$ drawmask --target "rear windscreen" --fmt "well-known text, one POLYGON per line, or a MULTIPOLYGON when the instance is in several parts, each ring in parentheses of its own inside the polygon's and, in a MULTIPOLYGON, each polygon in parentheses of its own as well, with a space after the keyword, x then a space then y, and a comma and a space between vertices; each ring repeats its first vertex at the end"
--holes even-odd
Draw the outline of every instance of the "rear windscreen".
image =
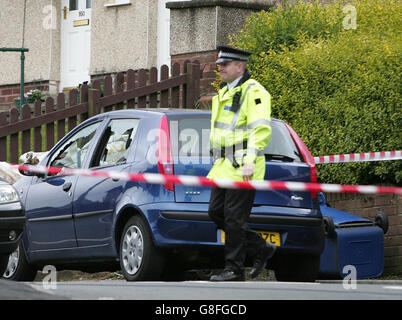
POLYGON ((209 115, 200 117, 198 115, 197 118, 186 116, 187 117, 175 118, 170 118, 169 125, 171 144, 173 156, 210 156, 210 127, 211 123, 209 115))
MULTIPOLYGON (((173 117, 169 117, 169 125, 172 151, 174 156, 210 156, 210 128, 211 124, 209 116, 203 115, 201 116, 197 115, 197 117, 191 116, 173 117)), ((271 124, 272 132, 270 141, 264 150, 267 159, 272 159, 281 160, 281 156, 284 159, 291 159, 291 161, 304 162, 295 143, 291 137, 290 133, 282 122, 272 121, 271 124)))

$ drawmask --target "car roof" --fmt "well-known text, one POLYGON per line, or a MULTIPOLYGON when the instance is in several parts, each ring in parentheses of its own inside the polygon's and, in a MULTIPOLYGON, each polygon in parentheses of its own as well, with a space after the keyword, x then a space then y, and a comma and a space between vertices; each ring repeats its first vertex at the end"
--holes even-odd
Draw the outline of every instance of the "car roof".
MULTIPOLYGON (((211 110, 194 109, 174 108, 143 108, 139 109, 128 109, 106 112, 93 117, 94 118, 102 118, 111 116, 112 117, 120 117, 137 115, 138 116, 148 116, 146 117, 153 116, 159 117, 162 115, 183 115, 196 114, 209 115, 211 112, 211 110)), ((283 121, 273 118, 272 118, 271 121, 283 121)))
POLYGON ((206 114, 210 113, 210 110, 191 109, 171 108, 143 108, 139 109, 129 109, 113 111, 101 114, 104 115, 109 115, 113 116, 120 115, 118 116, 127 115, 131 115, 135 114, 142 115, 149 115, 156 114, 154 115, 169 114, 187 114, 191 113, 195 114, 199 113, 202 114, 206 114))

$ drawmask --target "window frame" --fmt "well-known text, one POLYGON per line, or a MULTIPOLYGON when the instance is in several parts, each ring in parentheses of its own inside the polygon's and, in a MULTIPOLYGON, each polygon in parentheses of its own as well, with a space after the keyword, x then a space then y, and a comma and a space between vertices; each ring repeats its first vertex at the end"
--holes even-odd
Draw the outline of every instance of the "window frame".
POLYGON ((141 118, 135 117, 121 117, 117 118, 109 118, 106 124, 101 133, 96 145, 93 150, 91 160, 90 158, 88 169, 96 169, 110 167, 122 164, 126 164, 134 162, 134 155, 137 144, 140 126, 141 122, 141 118), (129 150, 127 156, 126 161, 119 163, 119 162, 112 164, 98 165, 94 166, 94 162, 98 163, 103 154, 103 150, 104 150, 109 140, 110 135, 107 140, 104 139, 106 132, 111 126, 111 122, 120 120, 126 120, 137 121, 136 130, 129 148, 125 151, 129 150))
MULTIPOLYGON (((54 151, 50 154, 49 155, 46 162, 47 166, 51 166, 52 162, 54 162, 56 157, 71 139, 80 132, 93 125, 97 124, 94 134, 92 138, 89 143, 87 151, 85 155, 81 160, 81 167, 79 168, 84 168, 85 166, 86 161, 91 150, 93 145, 97 139, 97 135, 100 128, 102 127, 103 119, 99 119, 101 120, 94 121, 89 123, 84 126, 70 132, 64 139, 60 141, 60 143, 54 151)), ((55 175, 52 175, 46 174, 45 177, 50 177, 55 175)), ((63 168, 65 167, 61 167, 59 168, 63 168)))
POLYGON ((79 9, 79 0, 73 0, 69 0, 69 11, 78 11, 79 9), (75 7, 74 9, 70 9, 72 8, 72 4, 73 2, 74 1, 75 7))

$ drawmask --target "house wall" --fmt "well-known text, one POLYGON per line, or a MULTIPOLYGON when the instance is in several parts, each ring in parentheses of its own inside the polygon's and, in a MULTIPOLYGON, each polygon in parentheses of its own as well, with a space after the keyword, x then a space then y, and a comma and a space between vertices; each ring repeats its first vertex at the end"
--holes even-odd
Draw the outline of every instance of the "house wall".
POLYGON ((131 5, 118 6, 114 7, 104 7, 105 1, 92 1, 91 52, 91 64, 90 71, 91 75, 110 73, 114 73, 130 69, 149 68, 156 65, 157 61, 157 1, 149 0, 134 0, 131 5))
MULTIPOLYGON (((148 68, 156 65, 157 53, 157 2, 150 0, 136 0, 130 5, 111 7, 104 7, 105 1, 92 1, 91 42, 91 74, 125 71, 129 69, 148 68)), ((41 80, 60 80, 60 19, 61 1, 55 0, 37 0, 35 1, 27 1, 26 14, 25 41, 24 46, 31 50, 26 54, 25 65, 25 80, 29 82, 41 80), (49 6, 53 6, 56 10, 54 17, 56 21, 51 28, 48 23, 50 14, 47 10, 49 6)), ((21 47, 22 43, 23 11, 24 0, 1 0, 0 5, 0 47, 21 47)), ((18 84, 20 80, 20 57, 18 53, 0 53, 0 63, 2 67, 0 71, 0 85, 18 84)))
MULTIPOLYGON (((52 27, 50 7, 53 5, 56 10, 60 10, 60 4, 55 0, 26 1, 26 19, 24 47, 29 48, 29 52, 25 52, 25 82, 33 82, 47 80, 57 80, 59 76, 59 61, 60 53, 59 49, 60 37, 59 23, 55 23, 52 27)), ((2 0, 0 3, 0 47, 22 47, 23 14, 24 0, 2 0)), ((0 86, 20 83, 20 52, 0 52, 0 86)), ((57 19, 58 15, 53 16, 57 19)))
MULTIPOLYGON (((91 40, 90 75, 95 76, 99 74, 114 73, 130 69, 149 68, 157 64, 157 26, 158 8, 157 1, 151 0, 135 0, 129 5, 110 7, 103 6, 114 1, 92 1, 91 24, 91 40)), ((24 47, 29 48, 29 52, 25 53, 25 92, 32 88, 45 89, 44 94, 56 95, 59 91, 60 73, 60 48, 61 0, 36 0, 26 2, 26 14, 24 47)), ((0 0, 0 47, 22 47, 24 0, 0 0)), ((0 111, 7 110, 14 105, 14 99, 19 97, 20 71, 20 52, 0 52, 0 111)))
MULTIPOLYGON (((60 76, 60 27, 58 23, 58 12, 60 12, 60 2, 55 0, 26 1, 26 15, 24 43, 24 47, 30 49, 25 54, 25 66, 24 70, 25 84, 25 92, 35 88, 42 90, 44 94, 55 94, 57 91, 57 82, 60 76)), ((24 0, 2 0, 0 3, 0 47, 21 47, 23 38, 23 24, 24 0)), ((0 52, 0 111, 7 110, 14 105, 14 99, 19 97, 20 85, 21 63, 19 52, 0 52)))

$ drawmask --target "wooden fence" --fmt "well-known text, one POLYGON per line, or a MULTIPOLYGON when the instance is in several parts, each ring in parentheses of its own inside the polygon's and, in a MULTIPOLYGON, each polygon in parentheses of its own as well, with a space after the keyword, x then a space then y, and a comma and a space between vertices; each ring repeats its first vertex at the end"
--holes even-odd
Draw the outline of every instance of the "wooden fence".
POLYGON ((69 131, 79 123, 94 115, 104 112, 128 108, 154 108, 161 107, 184 108, 194 108, 200 94, 200 80, 203 76, 198 63, 185 63, 183 73, 179 64, 174 64, 169 77, 169 69, 166 65, 162 66, 160 72, 160 78, 158 82, 158 71, 155 67, 148 70, 141 69, 137 71, 129 70, 125 73, 118 73, 114 79, 110 76, 105 76, 103 80, 95 80, 90 85, 84 84, 80 86, 80 90, 74 89, 69 92, 67 103, 64 93, 59 93, 55 101, 52 97, 47 98, 43 106, 39 100, 34 103, 33 108, 29 105, 24 105, 21 110, 21 116, 15 107, 8 112, 0 113, 0 161, 5 161, 16 164, 20 155, 29 151, 39 152, 49 150, 69 131))

